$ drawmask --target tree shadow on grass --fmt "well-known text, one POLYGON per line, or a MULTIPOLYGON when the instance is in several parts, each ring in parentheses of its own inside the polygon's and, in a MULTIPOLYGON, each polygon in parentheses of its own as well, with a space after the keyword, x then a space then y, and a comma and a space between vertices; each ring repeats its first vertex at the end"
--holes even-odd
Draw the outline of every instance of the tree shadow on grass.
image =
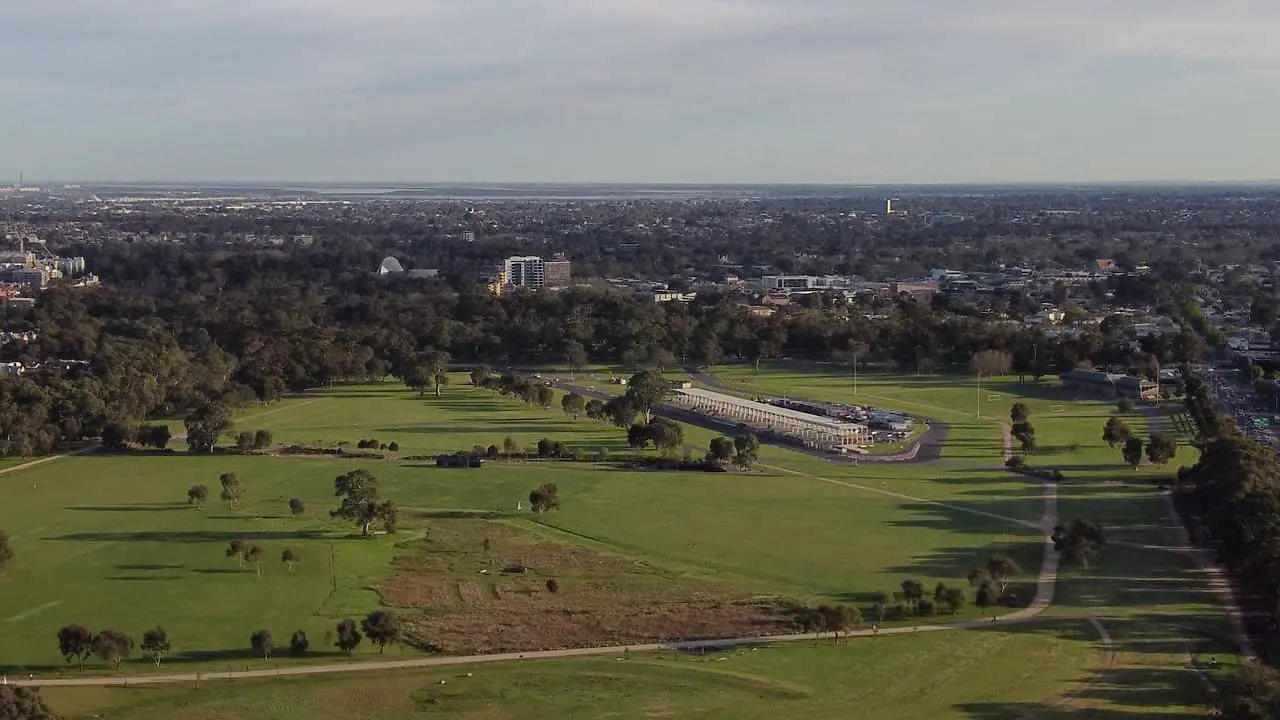
POLYGON ((118 570, 148 571, 155 570, 175 570, 182 569, 186 566, 175 564, 120 564, 115 566, 118 570))
MULTIPOLYGON (((988 703, 965 703, 954 706, 963 716, 971 720, 1022 720, 1039 716, 1058 718, 1076 717, 1082 720, 1148 720, 1153 717, 1151 711, 1102 708, 1082 708, 1076 709, 1051 703, 1011 703, 992 702, 988 703)), ((1162 720, 1202 720, 1205 716, 1204 712, 1188 712, 1170 713, 1163 711, 1157 715, 1162 720)))
MULTIPOLYGON (((91 659, 82 673, 74 664, 55 663, 0 665, 0 674, 20 678, 32 674, 39 678, 74 679, 107 676, 122 681, 127 677, 145 677, 129 671, 135 668, 155 671, 154 663, 140 657, 123 662, 120 673, 110 674, 109 668, 91 659)), ((278 667, 305 667, 305 664, 293 662, 294 658, 287 653, 287 648, 280 648, 269 663, 264 663, 261 655, 247 646, 242 649, 187 650, 166 657, 160 669, 173 668, 199 663, 206 664, 234 662, 248 665, 250 670, 271 669, 278 667)), ((348 659, 347 655, 338 651, 310 650, 302 658, 331 662, 348 659)), ((229 670, 244 670, 243 666, 229 668, 225 667, 210 667, 209 672, 223 672, 229 670)), ((138 685, 137 688, 161 688, 161 685, 138 685)))
MULTIPOLYGON (((307 398, 359 399, 394 399, 402 394, 390 390, 383 392, 345 392, 323 391, 308 391, 301 396, 307 398)), ((418 399, 416 395, 411 399, 418 399)))
POLYGON ((170 581, 183 579, 179 576, 171 575, 119 575, 106 577, 105 579, 111 581, 170 581))
POLYGON ((972 569, 985 567, 992 556, 1003 555, 1011 558, 1023 569, 1019 575, 1010 579, 1007 591, 1020 600, 1019 606, 1025 605, 1035 593, 1035 581, 1039 571, 1044 546, 1039 543, 995 543, 979 547, 959 547, 941 548, 927 554, 918 556, 908 563, 886 568, 885 572, 901 576, 901 580, 916 579, 927 583, 927 592, 932 593, 934 580, 941 578, 957 581, 967 588, 965 578, 972 569))
POLYGON ((247 567, 242 568, 202 568, 192 569, 192 573, 204 575, 235 575, 247 573, 252 573, 254 569, 247 567))
POLYGON ((508 517, 510 515, 502 512, 490 511, 452 510, 438 510, 434 511, 424 511, 411 513, 415 519, 433 519, 437 520, 444 519, 500 519, 508 517))
MULTIPOLYGON (((522 434, 543 433, 550 435, 556 433, 565 434, 573 431, 572 428, 560 425, 533 424, 525 420, 494 420, 489 424, 481 426, 449 425, 445 424, 402 427, 388 427, 378 428, 368 431, 372 433, 427 434, 476 435, 491 438, 490 444, 500 444, 506 433, 515 432, 522 434)), ((545 422, 545 418, 540 418, 539 421, 545 422)))
POLYGON ((146 531, 124 532, 94 532, 74 533, 48 538, 47 540, 77 542, 154 542, 171 543, 228 542, 235 540, 282 540, 315 539, 326 537, 324 532, 316 530, 301 530, 297 531, 257 531, 235 532, 209 531, 146 531))
POLYGON ((106 506, 66 506, 63 510, 101 512, 138 512, 169 511, 187 509, 191 509, 191 505, 187 503, 165 502, 167 503, 141 503, 106 506))

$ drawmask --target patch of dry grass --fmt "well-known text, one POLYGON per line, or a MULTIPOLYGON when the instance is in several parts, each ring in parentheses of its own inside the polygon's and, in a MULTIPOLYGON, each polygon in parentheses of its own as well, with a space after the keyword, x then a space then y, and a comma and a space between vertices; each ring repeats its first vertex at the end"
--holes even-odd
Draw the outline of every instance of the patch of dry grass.
POLYGON ((794 631, 789 609, 794 605, 782 599, 754 597, 731 587, 695 580, 629 558, 547 540, 510 524, 475 518, 453 518, 434 522, 429 537, 406 548, 408 552, 395 560, 393 576, 378 587, 386 605, 405 609, 411 634, 452 655, 653 642, 794 631), (530 569, 524 573, 503 573, 504 569, 518 564, 530 569), (555 593, 547 589, 547 579, 555 579, 559 586, 555 593))

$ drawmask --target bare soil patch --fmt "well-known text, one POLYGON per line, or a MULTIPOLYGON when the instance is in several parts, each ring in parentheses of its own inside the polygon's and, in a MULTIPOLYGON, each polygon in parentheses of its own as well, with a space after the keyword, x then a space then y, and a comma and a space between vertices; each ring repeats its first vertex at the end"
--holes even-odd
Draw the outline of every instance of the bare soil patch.
POLYGON ((386 605, 404 609, 410 633, 451 655, 611 645, 793 632, 795 603, 787 599, 755 596, 736 588, 693 579, 633 559, 548 540, 509 524, 474 518, 457 518, 434 522, 429 537, 406 547, 407 553, 396 559, 394 576, 377 587, 386 605), (548 578, 558 581, 557 593, 547 589, 548 578), (503 571, 516 566, 528 568, 522 573, 503 571))

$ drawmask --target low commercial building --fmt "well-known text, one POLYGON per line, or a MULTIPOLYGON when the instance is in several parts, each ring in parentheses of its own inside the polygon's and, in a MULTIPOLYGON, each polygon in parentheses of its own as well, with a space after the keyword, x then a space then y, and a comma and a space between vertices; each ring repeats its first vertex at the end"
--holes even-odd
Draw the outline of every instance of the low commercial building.
POLYGON ((815 415, 801 411, 698 388, 686 388, 674 391, 675 402, 708 416, 726 419, 768 429, 800 441, 806 446, 831 451, 862 444, 869 439, 869 431, 866 425, 844 422, 837 419, 815 415))
POLYGON ((571 262, 563 259, 548 260, 544 264, 544 281, 545 287, 554 288, 568 287, 571 283, 571 262))
POLYGON ((1101 397, 1110 398, 1126 397, 1134 399, 1155 400, 1158 396, 1158 384, 1145 379, 1127 375, 1080 368, 1076 368, 1060 376, 1063 386, 1068 389, 1101 397))

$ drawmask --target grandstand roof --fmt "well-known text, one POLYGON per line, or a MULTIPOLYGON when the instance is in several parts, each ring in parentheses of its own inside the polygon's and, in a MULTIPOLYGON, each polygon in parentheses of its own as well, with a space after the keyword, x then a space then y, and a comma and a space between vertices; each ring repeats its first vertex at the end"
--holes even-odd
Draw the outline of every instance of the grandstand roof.
POLYGON ((857 428, 865 430, 865 426, 857 423, 844 422, 834 418, 820 416, 771 404, 758 402, 731 395, 698 388, 676 389, 675 394, 707 399, 743 408, 750 408, 788 418, 797 422, 808 424, 835 432, 857 428))

